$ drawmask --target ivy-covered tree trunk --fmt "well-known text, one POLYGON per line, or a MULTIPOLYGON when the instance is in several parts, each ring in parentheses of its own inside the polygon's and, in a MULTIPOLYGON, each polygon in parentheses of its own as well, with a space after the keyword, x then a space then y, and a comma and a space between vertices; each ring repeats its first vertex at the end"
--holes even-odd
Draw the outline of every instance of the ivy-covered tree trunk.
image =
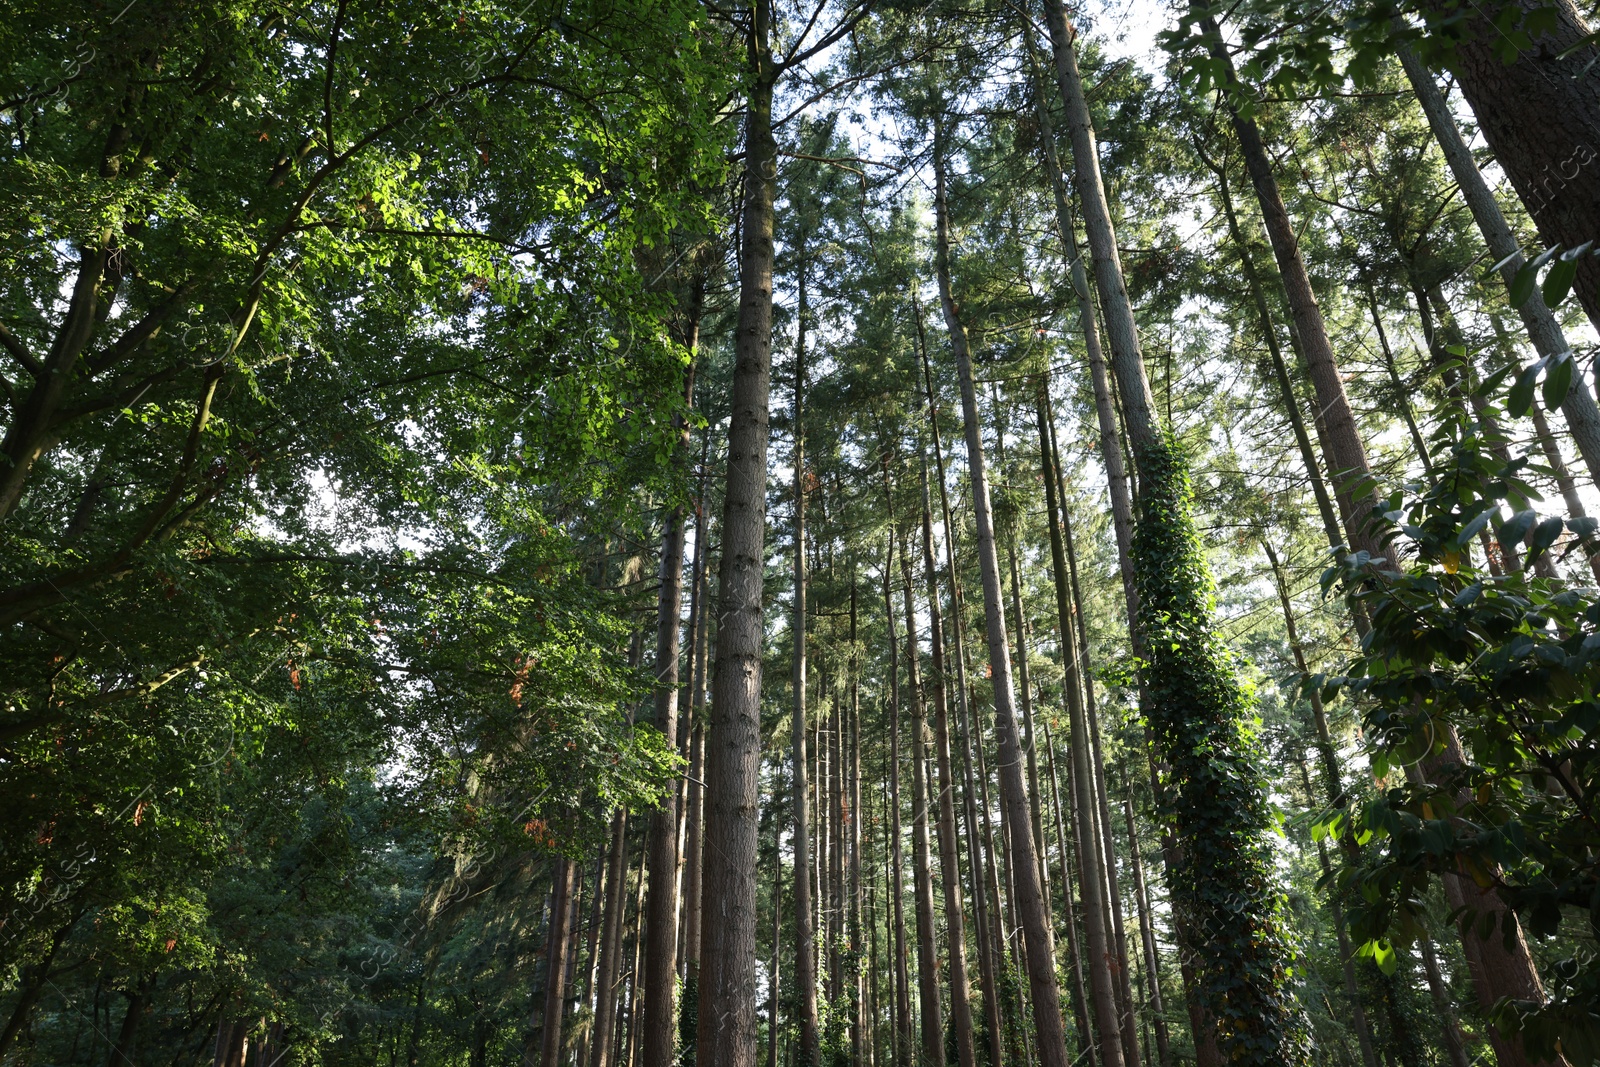
POLYGON ((1135 547, 1141 593, 1141 616, 1150 661, 1144 671, 1144 718, 1153 743, 1167 765, 1167 817, 1184 849, 1169 884, 1176 908, 1192 918, 1196 952, 1195 973, 1225 1061, 1268 1066, 1309 1063, 1310 1050, 1291 984, 1292 953, 1283 927, 1284 915, 1268 837, 1271 821, 1258 742, 1252 733, 1249 698, 1237 680, 1233 659, 1213 630, 1211 615, 1215 592, 1192 516, 1192 500, 1185 460, 1176 443, 1164 439, 1136 453, 1143 491, 1135 547))

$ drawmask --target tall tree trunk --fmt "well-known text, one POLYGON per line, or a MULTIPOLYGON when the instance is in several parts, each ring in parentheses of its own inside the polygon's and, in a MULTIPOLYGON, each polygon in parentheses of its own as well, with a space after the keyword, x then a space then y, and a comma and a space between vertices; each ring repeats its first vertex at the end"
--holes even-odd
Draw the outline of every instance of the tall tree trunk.
MULTIPOLYGON (((691 653, 690 746, 686 820, 684 908, 684 997, 698 1007, 698 984, 701 943, 704 795, 705 716, 710 606, 707 578, 710 554, 710 521, 706 506, 705 494, 702 489, 699 505, 700 519, 697 523, 696 572, 691 653)), ((692 1034, 687 1040, 686 1056, 692 1067, 695 1041, 692 1034)))
MULTIPOLYGON (((903 905, 904 895, 903 873, 904 863, 902 839, 900 781, 900 696, 897 635, 891 590, 891 576, 894 560, 894 534, 892 524, 888 533, 883 575, 885 616, 889 659, 890 700, 888 710, 890 718, 890 788, 888 829, 890 836, 891 918, 893 926, 895 1033, 894 1067, 909 1067, 914 1062, 911 1051, 913 1046, 909 992, 908 947, 903 905)), ((884 462, 885 491, 888 498, 887 452, 884 462)), ((893 515, 893 499, 886 499, 887 514, 893 515)))
MULTIPOLYGON (((596 1001, 596 987, 599 971, 600 934, 603 921, 603 904, 607 889, 606 877, 609 840, 603 840, 597 850, 594 873, 589 893, 590 907, 586 928, 587 934, 584 987, 581 1000, 593 1009, 596 1001)), ((584 1032, 576 1047, 573 1062, 578 1067, 585 1067, 589 1060, 589 1051, 595 1033, 592 1024, 584 1032)))
POLYGON ((946 484, 943 445, 936 398, 919 300, 913 291, 913 308, 929 426, 934 452, 934 473, 939 492, 946 566, 951 586, 951 615, 954 644, 955 680, 963 765, 963 809, 975 914, 975 937, 991 1065, 1001 1064, 1003 1035, 997 970, 1000 940, 990 907, 987 873, 993 867, 984 861, 983 841, 979 838, 973 775, 970 723, 976 716, 969 716, 964 611, 962 594, 955 554, 955 533, 946 484))
POLYGON ((1071 781, 1074 792, 1072 808, 1088 956, 1092 1013, 1103 1067, 1122 1067, 1125 1061, 1117 1001, 1116 971, 1120 969, 1119 956, 1111 946, 1109 912, 1105 899, 1106 883, 1101 867, 1101 853, 1093 838, 1097 805, 1093 793, 1088 751, 1090 739, 1080 688, 1080 669, 1062 527, 1062 503, 1058 498, 1059 480, 1049 443, 1049 401, 1042 379, 1037 401, 1051 549, 1052 571, 1062 643, 1061 651, 1066 678, 1063 683, 1069 719, 1069 746, 1073 769, 1071 781))
POLYGON ((1425 934, 1418 939, 1431 999, 1441 1024, 1446 1049, 1452 1067, 1469 1067, 1471 1063, 1459 1025, 1457 1015, 1439 966, 1433 940, 1425 934))
POLYGON ((993 687, 1000 780, 1005 820, 1011 832, 1011 874, 1025 943, 1039 1057, 1043 1067, 1066 1067, 1068 1061, 1055 968, 1053 934, 1039 879, 1038 865, 1031 835, 1031 819, 1013 705, 1013 691, 997 551, 967 337, 951 291, 949 266, 950 246, 948 210, 945 194, 942 131, 935 131, 937 271, 943 309, 956 360, 961 390, 993 687))
MULTIPOLYGON (((1043 727, 1051 792, 1052 812, 1059 859, 1059 883, 1062 888, 1063 921, 1068 943, 1069 962, 1072 976, 1072 999, 1078 1039, 1078 1053, 1074 1061, 1087 1059, 1093 1041, 1083 969, 1083 957, 1079 941, 1077 912, 1074 902, 1072 868, 1056 764, 1056 754, 1049 721, 1046 717, 1043 727)), ((1068 634, 1061 637, 1064 658, 1068 634)))
MULTIPOLYGON (((1377 1067, 1378 1062, 1371 1029, 1357 981, 1354 959, 1341 902, 1330 878, 1329 904, 1336 930, 1343 981, 1364 1066, 1377 1067)), ((1317 747, 1325 781, 1324 802, 1342 810, 1348 806, 1320 692, 1313 688, 1311 695, 1313 717, 1317 733, 1317 747)), ((1290 648, 1302 677, 1309 676, 1309 667, 1299 638, 1286 579, 1280 562, 1272 546, 1263 539, 1263 547, 1268 557, 1284 616, 1290 648)), ((1321 841, 1318 841, 1319 854, 1325 877, 1330 875, 1331 865, 1321 841)), ((1306 788, 1310 795, 1310 783, 1307 777, 1306 788)))
MULTIPOLYGON (((1411 49, 1403 43, 1397 46, 1397 53, 1458 186, 1494 259, 1501 263, 1500 274, 1509 291, 1516 274, 1523 264, 1520 248, 1490 188, 1478 168, 1433 77, 1411 49)), ((1600 481, 1600 410, 1578 371, 1562 407, 1592 482, 1600 481)), ((1561 327, 1538 291, 1530 293, 1516 309, 1540 356, 1548 358, 1572 352, 1561 327)), ((1592 114, 1600 118, 1600 107, 1592 114)))
POLYGON ((821 1067, 817 990, 815 935, 811 894, 812 867, 807 742, 807 617, 806 502, 804 430, 806 276, 802 265, 799 281, 800 307, 794 390, 794 594, 791 625, 793 673, 792 686, 793 697, 791 742, 792 753, 795 944, 796 955, 795 984, 799 1033, 799 1067, 821 1067))
POLYGON ((763 622, 763 578, 771 352, 773 245, 777 150, 772 130, 772 98, 777 69, 769 50, 771 9, 769 0, 755 0, 748 34, 751 74, 746 110, 745 170, 739 302, 718 590, 718 637, 711 719, 708 731, 703 873, 705 898, 714 902, 715 914, 703 925, 696 1067, 753 1067, 756 1054, 756 994, 755 935, 763 622))
MULTIPOLYGON (((1011 609, 1014 621, 1019 692, 1022 708, 1023 747, 1027 755, 1027 778, 1031 810, 1031 827, 1034 847, 1039 860, 1041 888, 1049 911, 1050 890, 1048 866, 1042 820, 1042 800, 1036 745, 1032 687, 1028 657, 1028 626, 1023 604, 1018 556, 1016 522, 1006 523, 1005 535, 1011 609)), ((991 409, 995 412, 996 463, 1004 478, 1006 459, 1004 449, 1005 427, 1003 420, 1004 408, 996 388, 991 409)))
POLYGON ((1124 812, 1130 847, 1130 858, 1137 904, 1146 975, 1150 988, 1148 999, 1160 1067, 1171 1067, 1172 1061, 1160 982, 1159 958, 1155 938, 1150 903, 1134 814, 1131 785, 1124 797, 1124 812))
MULTIPOLYGON (((1221 94, 1240 145, 1282 279, 1294 327, 1314 390, 1327 439, 1328 461, 1333 470, 1334 489, 1351 546, 1377 557, 1383 553, 1374 538, 1362 503, 1372 494, 1371 474, 1323 318, 1302 257, 1296 232, 1289 216, 1255 119, 1242 114, 1227 91, 1221 94)), ((1238 85, 1230 56, 1214 19, 1208 16, 1199 20, 1213 58, 1225 64, 1230 87, 1238 85)))
POLYGON ((52 963, 62 944, 79 917, 75 915, 71 921, 58 928, 53 934, 44 955, 39 959, 21 968, 21 980, 16 1000, 4 1029, 0 1033, 0 1063, 4 1062, 7 1051, 22 1031, 32 1010, 37 1003, 48 981, 52 963))
POLYGON ((1218 178, 1218 188, 1230 236, 1239 254, 1241 268, 1257 314, 1263 339, 1267 346, 1281 403, 1289 421, 1318 509, 1330 547, 1344 543, 1332 502, 1321 474, 1321 468, 1305 425, 1276 333, 1276 329, 1250 247, 1245 238, 1233 204, 1225 163, 1211 161, 1196 143, 1196 152, 1218 178))
POLYGON ((931 503, 926 459, 920 465, 922 500, 922 540, 923 562, 930 621, 930 644, 933 676, 930 681, 935 705, 935 740, 939 785, 938 834, 949 956, 949 977, 951 993, 951 1016, 960 1067, 976 1067, 968 989, 964 916, 954 815, 954 788, 948 712, 948 676, 944 659, 944 637, 933 548, 931 503))
MULTIPOLYGON (((672 1067, 676 1045, 676 991, 679 903, 678 794, 671 789, 651 817, 648 833, 650 883, 644 922, 647 939, 644 953, 642 1067, 672 1067)), ((655 661, 655 723, 668 747, 678 747, 680 637, 687 506, 678 504, 669 511, 663 533, 659 575, 657 631, 655 661)), ((697 346, 703 285, 693 282, 686 327, 681 338, 690 355, 684 390, 686 403, 692 403, 695 371, 693 360, 697 346)), ((689 433, 686 421, 680 424, 679 457, 687 457, 689 433)))
POLYGON ((135 990, 126 994, 127 1007, 108 1061, 108 1067, 124 1067, 135 1063, 137 1044, 142 1023, 149 1005, 152 980, 145 977, 135 990))
POLYGON ((1395 392, 1396 403, 1405 422, 1415 450, 1426 473, 1432 477, 1432 466, 1430 457, 1410 402, 1410 396, 1399 375, 1396 360, 1384 328, 1375 291, 1370 279, 1364 279, 1363 284, 1371 317, 1378 337, 1387 372, 1395 392))
POLYGON ((850 609, 850 702, 848 809, 849 841, 849 950, 854 1002, 851 1023, 852 1049, 856 1065, 871 1065, 870 1031, 864 1032, 862 1016, 866 1000, 862 964, 863 915, 863 882, 861 860, 862 841, 860 700, 858 651, 857 580, 855 563, 852 558, 850 609))
POLYGON ((611 844, 606 877, 606 896, 595 995, 595 1014, 592 1026, 589 1067, 611 1067, 614 1062, 614 1036, 617 1000, 616 991, 621 953, 623 912, 625 907, 625 882, 627 873, 626 810, 619 809, 612 818, 611 844))
POLYGON ((553 881, 543 1014, 543 1031, 539 1063, 543 1067, 557 1067, 561 1060, 567 955, 570 939, 575 863, 563 857, 557 860, 553 881))
MULTIPOLYGON (((1571 249, 1600 235, 1600 148, 1595 145, 1595 129, 1600 126, 1600 88, 1589 75, 1600 49, 1587 37, 1591 29, 1572 0, 1510 0, 1489 12, 1474 8, 1460 10, 1439 0, 1431 0, 1427 7, 1456 24, 1466 37, 1453 50, 1450 66, 1491 150, 1535 222, 1542 241, 1571 249), (1518 49, 1514 63, 1502 59, 1503 30, 1495 20, 1510 16, 1512 30, 1536 12, 1530 45, 1518 49)), ((1600 263, 1586 256, 1579 261, 1575 291, 1591 322, 1600 327, 1600 263)))
POLYGON ((775 854, 772 889, 772 950, 769 974, 767 1067, 778 1067, 779 1012, 781 980, 780 970, 782 953, 782 918, 784 911, 782 904, 782 866, 775 854))
MULTIPOLYGON (((905 617, 908 621, 906 647, 908 695, 912 708, 912 736, 911 757, 913 772, 912 822, 913 865, 918 951, 918 975, 921 1049, 916 1062, 933 1067, 941 1067, 946 1062, 943 1035, 943 1014, 939 986, 939 962, 936 948, 931 865, 928 831, 929 799, 927 781, 927 730, 918 656, 912 576, 909 550, 901 553, 905 617)), ((909 545, 909 536, 902 530, 902 542, 909 545)))

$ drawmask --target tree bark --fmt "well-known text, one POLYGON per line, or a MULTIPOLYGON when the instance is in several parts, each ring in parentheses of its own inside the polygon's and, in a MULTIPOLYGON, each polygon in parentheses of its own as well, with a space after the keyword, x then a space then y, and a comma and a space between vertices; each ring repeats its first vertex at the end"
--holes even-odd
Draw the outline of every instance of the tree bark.
POLYGON ((1011 832, 1011 878, 1015 889, 1017 915, 1023 930, 1039 1057, 1043 1067, 1066 1067, 1068 1061, 1054 960, 1053 935, 1039 880, 1038 865, 1031 835, 1031 820, 1013 703, 1013 689, 997 549, 967 336, 951 291, 949 263, 950 249, 948 207, 946 201, 941 131, 936 133, 936 263, 941 301, 956 360, 961 390, 993 688, 1000 781, 1005 821, 1011 832))
POLYGON ((938 830, 940 861, 949 952, 949 980, 951 992, 951 1016, 960 1067, 975 1067, 975 1052, 968 988, 964 916, 954 814, 954 788, 948 712, 948 677, 944 660, 944 638, 933 549, 931 503, 926 459, 920 465, 922 500, 922 553, 930 620, 931 678, 935 710, 935 742, 939 784, 938 830))
MULTIPOLYGON (((907 681, 912 710, 912 760, 913 776, 912 820, 913 868, 918 950, 918 977, 921 1047, 916 1063, 940 1067, 946 1062, 943 1037, 943 1013, 938 980, 939 964, 935 943, 932 878, 928 831, 929 806, 926 747, 927 729, 919 666, 910 558, 908 551, 901 554, 905 614, 908 621, 906 640, 907 681)), ((902 542, 909 544, 909 536, 902 530, 902 542)))
MULTIPOLYGON (((1509 292, 1516 274, 1523 264, 1520 248, 1490 188, 1478 168, 1431 73, 1410 48, 1402 43, 1396 51, 1460 190, 1494 259, 1502 263, 1500 274, 1509 292)), ((1592 482, 1600 482, 1600 410, 1578 371, 1562 407, 1592 482)), ((1536 288, 1516 309, 1539 355, 1548 358, 1572 351, 1555 316, 1536 288)))
POLYGON ((1073 791, 1072 817, 1080 874, 1080 892, 1084 902, 1085 937, 1087 942, 1090 998, 1102 1067, 1122 1067, 1125 1061, 1117 1001, 1116 971, 1120 969, 1119 957, 1110 944, 1109 920, 1100 850, 1094 840, 1096 804, 1088 755, 1089 733, 1080 689, 1080 669, 1061 519, 1063 513, 1057 491, 1059 480, 1049 442, 1048 395, 1041 380, 1037 407, 1041 436, 1041 452, 1050 535, 1052 570, 1062 642, 1063 667, 1066 675, 1063 685, 1069 719, 1069 746, 1073 769, 1071 780, 1073 791))
POLYGON ((610 1067, 614 1062, 614 1035, 617 1003, 616 990, 621 952, 623 911, 625 906, 624 885, 627 872, 626 826, 627 814, 620 809, 613 815, 610 853, 605 881, 606 897, 600 947, 600 960, 596 980, 595 1009, 590 1048, 589 1067, 610 1067))
POLYGON ((561 1059, 567 953, 572 913, 571 901, 576 864, 563 857, 557 860, 553 880, 550 924, 546 955, 547 959, 543 1009, 543 1023, 539 1062, 541 1067, 557 1067, 561 1059))
MULTIPOLYGON (((1593 42, 1575 47, 1591 31, 1572 0, 1510 0, 1492 10, 1496 17, 1505 9, 1525 17, 1537 12, 1553 24, 1532 35, 1531 46, 1518 50, 1513 63, 1507 64, 1500 53, 1505 36, 1483 9, 1449 7, 1441 0, 1430 0, 1428 7, 1457 24, 1466 37, 1454 49, 1450 66, 1492 152, 1532 217, 1546 246, 1558 243, 1569 249, 1600 237, 1600 146, 1595 129, 1600 128, 1600 88, 1588 74, 1600 51, 1593 42)), ((1587 255, 1579 261, 1575 291, 1591 322, 1600 327, 1600 263, 1587 255)))
POLYGON ((756 896, 763 621, 763 577, 771 351, 773 245, 777 150, 772 130, 772 96, 777 71, 768 49, 771 13, 769 0, 757 0, 752 9, 748 40, 752 73, 746 108, 745 189, 741 226, 740 289, 718 589, 718 641, 707 749, 703 876, 705 897, 714 902, 715 913, 703 924, 696 1067, 753 1067, 756 1054, 756 896))
MULTIPOLYGON (((908 946, 903 904, 904 896, 900 780, 900 696, 897 635, 891 590, 891 574, 894 558, 894 534, 892 524, 888 534, 883 576, 885 617, 889 659, 890 700, 888 711, 890 718, 890 782, 889 821, 892 902, 890 911, 893 926, 895 1032, 894 1067, 911 1067, 913 1045, 909 992, 908 946)), ((889 496, 886 452, 884 462, 885 493, 889 496)), ((893 499, 886 499, 889 515, 893 515, 893 499)))
POLYGON ((803 265, 799 277, 799 317, 795 376, 794 427, 794 596, 791 626, 793 670, 792 686, 791 737, 792 755, 795 942, 795 986, 799 1034, 799 1067, 820 1067, 821 1062, 815 961, 816 957, 815 931, 812 925, 811 875, 812 863, 810 833, 807 740, 807 666, 806 651, 807 617, 806 505, 804 429, 806 277, 803 265))
MULTIPOLYGON (((1351 547, 1379 558, 1384 554, 1373 535, 1364 506, 1372 491, 1370 470, 1323 317, 1302 257, 1295 229, 1289 216, 1256 121, 1240 112, 1228 91, 1221 95, 1239 143, 1276 259, 1308 376, 1312 381, 1327 441, 1328 461, 1333 468, 1334 496, 1338 500, 1351 547)), ((1230 89, 1239 83, 1215 20, 1209 16, 1199 20, 1212 56, 1226 65, 1230 89)))

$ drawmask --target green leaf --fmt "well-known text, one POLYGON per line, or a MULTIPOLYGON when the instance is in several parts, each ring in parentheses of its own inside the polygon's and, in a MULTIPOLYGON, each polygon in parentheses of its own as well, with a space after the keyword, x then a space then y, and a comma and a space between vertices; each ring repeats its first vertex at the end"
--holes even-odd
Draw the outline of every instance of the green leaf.
POLYGON ((1486 377, 1473 392, 1474 397, 1486 399, 1496 393, 1507 376, 1516 368, 1514 364, 1508 364, 1486 377))
POLYGON ((1559 306, 1569 293, 1576 273, 1577 261, 1563 258, 1554 264, 1546 275, 1541 288, 1543 300, 1546 306, 1553 309, 1559 306))
POLYGON ((1559 517, 1550 517, 1539 523, 1529 542, 1530 549, 1535 552, 1540 552, 1548 548, 1553 544, 1564 528, 1564 520, 1559 517))
POLYGON ((1493 505, 1483 511, 1467 523, 1456 536, 1455 543, 1459 546, 1464 546, 1484 528, 1499 509, 1498 505, 1493 505))
POLYGON ((1539 375, 1543 368, 1545 361, 1541 359, 1522 370, 1509 392, 1506 407, 1508 414, 1516 418, 1525 417, 1531 407, 1535 388, 1539 375))
POLYGON ((1497 530, 1497 537, 1504 544, 1521 543, 1537 520, 1537 513, 1531 509, 1525 509, 1517 513, 1497 530))
POLYGON ((1575 362, 1570 352, 1565 352, 1556 356, 1543 385, 1542 394, 1547 410, 1556 410, 1567 399, 1574 381, 1574 370, 1575 362))

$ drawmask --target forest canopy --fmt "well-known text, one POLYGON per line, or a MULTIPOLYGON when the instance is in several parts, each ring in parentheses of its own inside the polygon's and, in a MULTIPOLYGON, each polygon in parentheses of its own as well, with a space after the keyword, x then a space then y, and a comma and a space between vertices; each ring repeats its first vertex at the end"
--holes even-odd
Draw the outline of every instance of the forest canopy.
POLYGON ((1600 374, 1600 31, 1571 0, 1278 0, 1064 5, 1061 0, 449 0, 0 2, 0 1063, 587 1067, 1586 1066, 1600 1060, 1600 374))

